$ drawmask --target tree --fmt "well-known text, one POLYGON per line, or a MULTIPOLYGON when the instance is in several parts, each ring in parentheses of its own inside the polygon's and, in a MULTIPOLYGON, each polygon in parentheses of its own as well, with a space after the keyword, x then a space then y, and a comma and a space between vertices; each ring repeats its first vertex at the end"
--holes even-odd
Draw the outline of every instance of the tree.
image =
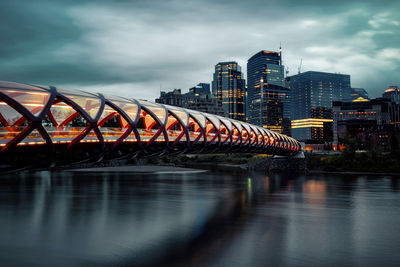
POLYGON ((393 134, 392 136, 391 134, 390 141, 390 153, 395 156, 399 156, 400 154, 399 143, 397 138, 395 134, 393 134))

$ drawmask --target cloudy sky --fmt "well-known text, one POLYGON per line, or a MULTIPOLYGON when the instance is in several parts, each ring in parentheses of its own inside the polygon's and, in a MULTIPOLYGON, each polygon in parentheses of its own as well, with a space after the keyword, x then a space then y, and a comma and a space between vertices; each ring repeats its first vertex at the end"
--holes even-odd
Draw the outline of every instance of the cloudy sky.
POLYGON ((223 0, 198 1, 180 0, 146 0, 142 1, 128 0, 113 1, 109 0, 34 0, 0 0, 0 80, 15 81, 57 86, 73 89, 80 89, 153 100, 159 95, 160 87, 165 91, 180 87, 184 91, 200 82, 211 82, 215 63, 235 59, 241 66, 245 74, 247 59, 260 50, 278 50, 281 41, 283 49, 284 65, 289 68, 289 75, 296 74, 301 58, 303 71, 311 70, 351 74, 352 87, 363 87, 374 97, 380 96, 383 90, 390 85, 400 85, 400 1, 373 1, 369 0, 357 1, 342 0, 330 1, 310 0, 302 1, 278 0, 274 1, 264 0, 229 1, 223 0))

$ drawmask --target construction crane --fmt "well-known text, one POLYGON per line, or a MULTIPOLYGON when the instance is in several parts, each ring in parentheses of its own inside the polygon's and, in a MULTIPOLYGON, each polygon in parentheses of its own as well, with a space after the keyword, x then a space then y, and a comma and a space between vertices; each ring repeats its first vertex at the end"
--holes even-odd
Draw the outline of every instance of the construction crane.
POLYGON ((302 59, 301 57, 300 63, 298 69, 298 74, 302 73, 301 72, 302 63, 302 59))

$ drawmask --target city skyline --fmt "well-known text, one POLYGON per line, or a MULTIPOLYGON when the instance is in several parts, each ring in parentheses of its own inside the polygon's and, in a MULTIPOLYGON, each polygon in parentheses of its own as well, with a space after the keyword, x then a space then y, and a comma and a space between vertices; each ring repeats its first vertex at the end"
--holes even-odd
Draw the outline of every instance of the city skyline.
POLYGON ((0 32, 3 38, 0 44, 0 79, 41 84, 51 84, 62 87, 121 94, 144 99, 154 99, 159 95, 160 87, 164 90, 179 88, 186 90, 199 82, 211 82, 214 62, 235 61, 243 67, 242 72, 246 73, 247 60, 255 53, 261 50, 278 51, 281 42, 283 49, 283 65, 289 68, 289 76, 296 74, 302 58, 302 72, 309 71, 335 72, 351 75, 352 87, 365 88, 372 98, 379 96, 389 85, 399 85, 400 59, 399 37, 400 23, 396 16, 400 8, 400 3, 393 1, 371 1, 323 3, 316 1, 308 1, 304 3, 294 3, 290 1, 270 2, 266 4, 262 1, 237 2, 233 1, 202 2, 178 1, 112 1, 93 1, 85 0, 78 3, 67 1, 36 1, 32 3, 20 1, 2 1, 0 8, 2 12, 0 32))

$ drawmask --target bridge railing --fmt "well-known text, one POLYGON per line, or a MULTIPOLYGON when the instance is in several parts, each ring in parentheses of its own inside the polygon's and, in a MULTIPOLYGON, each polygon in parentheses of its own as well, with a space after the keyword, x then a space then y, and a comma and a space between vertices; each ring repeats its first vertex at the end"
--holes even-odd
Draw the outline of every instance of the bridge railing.
POLYGON ((89 93, 84 91, 59 89, 54 87, 35 86, 8 82, 0 82, 0 154, 4 155, 13 151, 23 150, 20 147, 45 147, 48 153, 56 155, 66 153, 73 148, 82 147, 88 144, 97 144, 97 152, 121 151, 130 146, 128 151, 122 152, 134 155, 138 153, 149 154, 153 153, 224 152, 254 152, 285 155, 295 155, 300 149, 300 145, 295 139, 248 123, 214 115, 172 106, 158 104, 147 101, 107 95, 89 93))

